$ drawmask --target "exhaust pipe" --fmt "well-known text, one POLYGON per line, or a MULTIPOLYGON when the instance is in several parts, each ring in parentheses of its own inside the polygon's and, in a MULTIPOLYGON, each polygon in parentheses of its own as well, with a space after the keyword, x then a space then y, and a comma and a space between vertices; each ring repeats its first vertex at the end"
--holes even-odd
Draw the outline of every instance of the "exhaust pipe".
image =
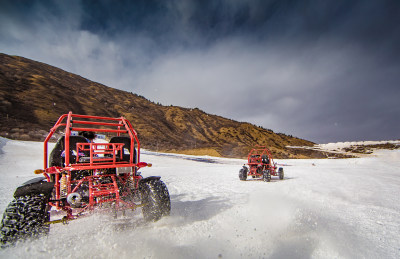
POLYGON ((80 207, 81 203, 82 196, 78 193, 77 192, 73 193, 70 193, 67 197, 67 201, 71 206, 75 208, 80 207))

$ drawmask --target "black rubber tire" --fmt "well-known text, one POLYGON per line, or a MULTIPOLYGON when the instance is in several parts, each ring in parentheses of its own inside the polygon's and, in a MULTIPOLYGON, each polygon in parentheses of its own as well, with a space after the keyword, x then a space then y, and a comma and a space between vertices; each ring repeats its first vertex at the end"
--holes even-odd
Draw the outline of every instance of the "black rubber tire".
POLYGON ((40 194, 41 195, 23 196, 18 197, 9 203, 4 213, 0 228, 0 235, 1 233, 0 241, 3 247, 15 244, 17 241, 32 238, 36 238, 48 234, 50 229, 50 225, 45 225, 44 223, 50 220, 50 216, 49 211, 50 207, 48 204, 47 199, 44 195, 40 194))
POLYGON ((257 175, 263 175, 263 174, 264 171, 262 167, 257 167, 256 172, 257 175))
POLYGON ((284 178, 284 172, 283 168, 279 168, 278 171, 280 181, 281 180, 285 179, 284 178))
POLYGON ((272 181, 271 180, 271 174, 269 170, 265 170, 264 172, 263 170, 263 181, 268 182, 272 181))
POLYGON ((170 215, 171 205, 169 193, 165 183, 160 180, 152 180, 141 184, 141 189, 142 203, 145 204, 142 208, 143 218, 144 216, 145 221, 158 221, 161 217, 170 215))
POLYGON ((243 168, 241 168, 239 172, 239 179, 242 181, 246 181, 247 177, 247 169, 243 168))

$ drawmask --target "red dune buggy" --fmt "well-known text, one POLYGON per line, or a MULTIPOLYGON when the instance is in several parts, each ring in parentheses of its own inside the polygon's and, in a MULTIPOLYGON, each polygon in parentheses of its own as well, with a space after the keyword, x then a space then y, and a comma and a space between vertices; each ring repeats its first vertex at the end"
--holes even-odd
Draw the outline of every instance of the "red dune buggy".
POLYGON ((245 181, 249 175, 253 178, 260 178, 267 182, 271 182, 271 176, 279 176, 279 179, 284 179, 284 171, 281 167, 278 169, 276 164, 273 160, 273 158, 269 150, 264 146, 259 146, 254 148, 249 152, 248 157, 248 164, 247 162, 248 167, 245 165, 240 169, 239 174, 239 180, 245 181))
POLYGON ((138 169, 152 165, 140 161, 140 144, 137 135, 130 122, 123 117, 115 118, 72 114, 71 112, 60 117, 44 141, 44 167, 34 172, 43 176, 32 179, 16 189, 14 196, 14 200, 10 202, 4 213, 0 228, 0 242, 5 246, 12 244, 21 239, 40 236, 49 232, 51 223, 66 222, 90 213, 96 208, 112 211, 117 218, 119 212, 124 215, 126 210, 133 210, 141 208, 145 221, 157 221, 163 216, 169 215, 171 207, 168 189, 158 176, 143 178, 138 169), (57 142, 53 150, 48 155, 48 142, 54 134, 62 129, 63 135, 57 142), (54 220, 50 219, 50 209, 64 212, 65 217, 54 220), (93 142, 94 134, 101 134, 105 140, 93 142))

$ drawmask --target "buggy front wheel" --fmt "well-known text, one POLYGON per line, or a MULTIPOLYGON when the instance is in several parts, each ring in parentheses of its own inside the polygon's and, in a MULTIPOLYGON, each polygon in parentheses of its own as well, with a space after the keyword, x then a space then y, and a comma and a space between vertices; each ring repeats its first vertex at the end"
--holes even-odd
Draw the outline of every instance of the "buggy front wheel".
POLYGON ((284 171, 282 167, 278 169, 279 179, 282 180, 284 179, 284 171))
POLYGON ((246 181, 247 177, 247 169, 248 168, 244 167, 240 169, 239 174, 239 179, 242 181, 246 181))
POLYGON ((271 175, 270 170, 267 170, 263 171, 263 181, 268 182, 272 181, 271 180, 271 175))

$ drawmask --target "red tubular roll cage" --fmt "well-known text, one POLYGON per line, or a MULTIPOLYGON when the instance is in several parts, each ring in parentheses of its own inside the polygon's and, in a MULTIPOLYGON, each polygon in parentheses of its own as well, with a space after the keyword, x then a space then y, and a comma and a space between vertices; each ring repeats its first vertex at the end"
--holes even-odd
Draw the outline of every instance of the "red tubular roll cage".
POLYGON ((251 165, 256 165, 261 163, 261 161, 262 155, 266 155, 271 162, 271 157, 272 157, 269 151, 266 147, 267 146, 257 146, 257 148, 252 148, 248 155, 248 164, 251 165), (258 157, 255 157, 256 156, 258 157))
POLYGON ((115 118, 96 116, 82 115, 75 114, 70 113, 62 115, 51 129, 44 142, 44 170, 47 171, 49 169, 48 164, 48 142, 59 127, 65 127, 65 159, 66 163, 64 170, 70 171, 71 170, 100 169, 106 168, 129 167, 141 167, 146 166, 146 163, 140 163, 140 144, 137 135, 130 122, 123 117, 115 118), (122 134, 128 134, 130 138, 130 157, 129 161, 121 162, 117 162, 115 158, 115 151, 121 149, 122 145, 117 143, 113 144, 101 143, 77 143, 77 149, 90 151, 90 163, 70 164, 70 141, 71 131, 105 132, 103 133, 116 133, 118 137, 122 134), (101 145, 103 146, 107 145, 106 149, 113 152, 108 153, 113 155, 111 159, 100 161, 100 163, 93 163, 93 151, 101 145), (135 161, 134 155, 135 143, 137 147, 137 160, 135 161), (91 127, 85 127, 85 125, 90 125, 91 127))

